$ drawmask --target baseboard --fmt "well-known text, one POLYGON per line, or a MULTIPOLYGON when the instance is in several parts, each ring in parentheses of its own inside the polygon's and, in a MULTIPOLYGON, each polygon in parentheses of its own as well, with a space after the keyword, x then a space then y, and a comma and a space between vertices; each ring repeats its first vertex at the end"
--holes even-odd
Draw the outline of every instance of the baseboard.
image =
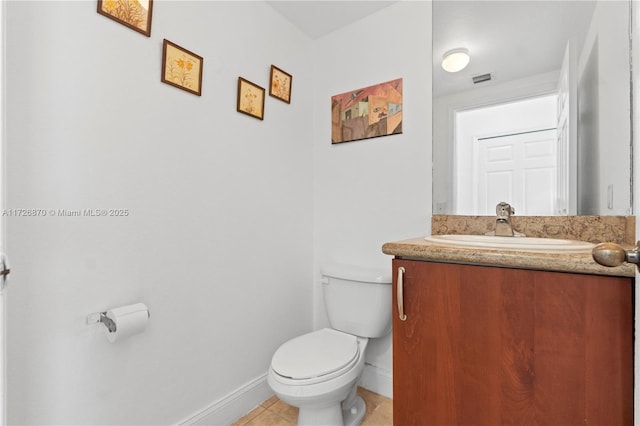
POLYGON ((392 398, 393 388, 392 373, 391 371, 372 364, 365 364, 360 383, 360 386, 366 389, 386 397, 392 398))
POLYGON ((264 374, 243 385, 239 388, 213 403, 205 409, 180 423, 181 426, 204 425, 216 426, 229 425, 256 407, 261 403, 274 395, 267 382, 267 375, 264 374))

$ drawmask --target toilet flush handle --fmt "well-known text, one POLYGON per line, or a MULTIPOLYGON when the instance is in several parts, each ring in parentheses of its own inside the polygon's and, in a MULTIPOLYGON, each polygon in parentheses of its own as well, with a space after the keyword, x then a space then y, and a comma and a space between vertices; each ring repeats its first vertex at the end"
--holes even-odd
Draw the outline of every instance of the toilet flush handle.
POLYGON ((404 312, 403 293, 403 280, 405 271, 405 267, 398 267, 397 290, 397 302, 399 318, 402 321, 406 321, 407 317, 404 312))

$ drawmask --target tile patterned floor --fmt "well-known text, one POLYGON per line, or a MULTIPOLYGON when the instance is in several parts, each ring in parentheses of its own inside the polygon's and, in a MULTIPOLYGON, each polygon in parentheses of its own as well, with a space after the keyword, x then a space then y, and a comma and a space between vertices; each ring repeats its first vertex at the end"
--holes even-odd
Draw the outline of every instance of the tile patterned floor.
MULTIPOLYGON (((232 426, 295 426, 297 421, 298 409, 284 403, 274 396, 231 425, 232 426)), ((362 388, 358 388, 358 394, 365 400, 367 407, 365 416, 360 426, 392 426, 392 400, 362 388)))

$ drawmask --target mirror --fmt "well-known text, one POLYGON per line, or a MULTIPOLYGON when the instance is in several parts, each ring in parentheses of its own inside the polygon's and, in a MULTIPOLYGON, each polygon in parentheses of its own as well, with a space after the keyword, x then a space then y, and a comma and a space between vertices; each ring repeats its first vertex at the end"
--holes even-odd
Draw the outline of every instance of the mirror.
POLYGON ((515 207, 516 215, 632 215, 630 41, 632 1, 627 0, 569 1, 457 1, 435 0, 433 4, 433 214, 472 215, 494 215, 496 203, 506 201, 515 207), (468 49, 470 59, 468 66, 459 72, 446 72, 441 65, 444 53, 457 48, 468 49))

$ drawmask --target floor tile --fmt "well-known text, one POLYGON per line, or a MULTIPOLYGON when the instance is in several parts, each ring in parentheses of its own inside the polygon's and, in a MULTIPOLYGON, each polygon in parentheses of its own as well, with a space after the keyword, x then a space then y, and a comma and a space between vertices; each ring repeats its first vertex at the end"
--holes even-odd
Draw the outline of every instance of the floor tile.
POLYGON ((279 401, 278 397, 274 395, 275 396, 273 396, 262 403, 260 405, 265 408, 268 408, 279 401))
POLYGON ((265 409, 265 411, 243 426, 295 426, 296 422, 284 418, 275 413, 265 409))
POLYGON ((262 414, 267 410, 263 406, 259 406, 232 424, 231 426, 243 426, 247 424, 248 422, 262 414))
POLYGON ((393 420, 392 401, 384 401, 370 411, 368 408, 366 416, 360 426, 393 426, 393 420))
POLYGON ((296 423, 299 409, 296 407, 291 406, 279 400, 269 407, 268 410, 275 413, 291 422, 296 423))
MULTIPOLYGON (((298 408, 290 406, 281 401, 275 396, 265 401, 256 408, 236 422, 231 426, 295 426, 297 421, 298 413, 298 408)), ((392 400, 363 388, 358 388, 358 393, 365 401, 367 406, 367 410, 361 426, 392 426, 393 422, 392 409, 392 400)))

